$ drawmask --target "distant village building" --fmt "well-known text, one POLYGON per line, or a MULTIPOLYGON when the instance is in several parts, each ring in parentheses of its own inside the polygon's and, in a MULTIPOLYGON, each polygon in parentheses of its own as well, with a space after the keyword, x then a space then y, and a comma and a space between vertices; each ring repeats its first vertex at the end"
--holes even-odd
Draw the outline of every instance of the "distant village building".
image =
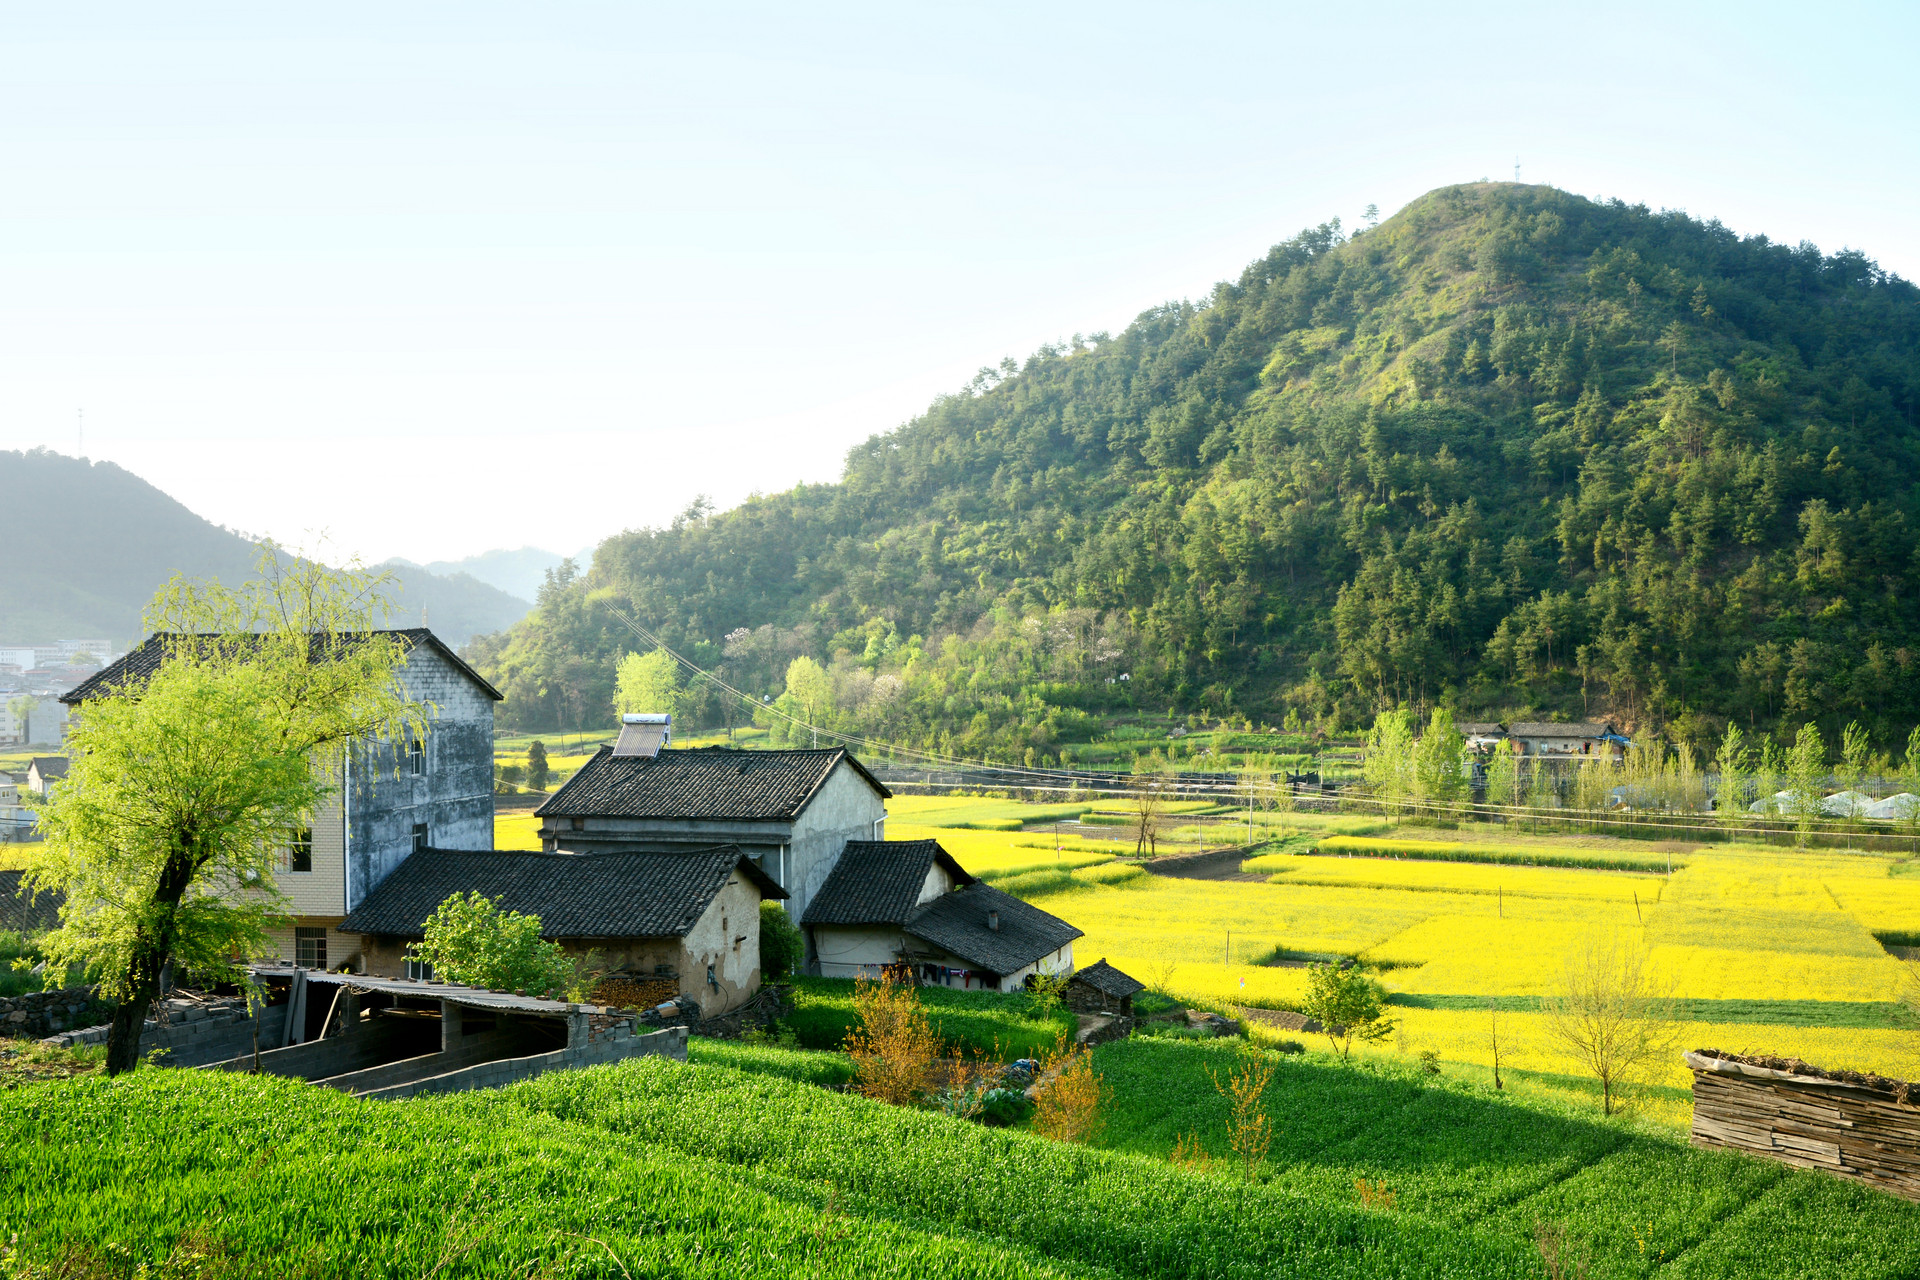
POLYGON ((1619 733, 1611 721, 1596 722, 1514 722, 1506 730, 1520 756, 1541 759, 1595 759, 1610 763, 1620 763, 1631 741, 1619 733))
MULTIPOLYGON (((339 931, 342 920, 416 850, 428 848, 491 849, 493 842, 493 706, 503 696, 430 631, 418 628, 383 632, 400 638, 408 652, 399 678, 410 696, 437 708, 429 733, 413 742, 357 744, 346 761, 345 785, 283 851, 277 880, 294 916, 290 926, 268 933, 284 958, 316 968, 339 967, 359 950, 359 937, 339 931)), ((61 697, 72 708, 144 682, 159 668, 167 638, 156 635, 61 697)))
POLYGON ((26 780, 28 789, 39 796, 46 797, 54 784, 66 778, 70 763, 67 757, 61 756, 44 757, 33 757, 28 766, 26 780))
POLYGON ((1132 1017, 1134 996, 1145 989, 1145 985, 1111 965, 1103 958, 1093 965, 1075 972, 1068 982, 1062 999, 1069 1009, 1090 1014, 1113 1014, 1124 1017, 1132 1017))
POLYGON ((1017 991, 1032 974, 1063 975, 1073 972, 1072 942, 1083 932, 1037 907, 974 879, 935 841, 851 841, 801 919, 820 975, 828 977, 877 977, 892 966, 909 966, 921 984, 1003 991, 1017 991))
POLYGON ((691 850, 584 854, 423 850, 407 858, 339 926, 341 932, 359 936, 360 971, 379 976, 424 978, 432 975, 407 956, 407 945, 422 938, 426 921, 449 896, 476 891, 507 909, 540 917, 542 936, 581 957, 593 952, 599 967, 676 983, 677 994, 695 999, 706 1018, 729 1012, 750 999, 760 988, 759 918, 761 901, 784 899, 785 893, 736 845, 691 850))

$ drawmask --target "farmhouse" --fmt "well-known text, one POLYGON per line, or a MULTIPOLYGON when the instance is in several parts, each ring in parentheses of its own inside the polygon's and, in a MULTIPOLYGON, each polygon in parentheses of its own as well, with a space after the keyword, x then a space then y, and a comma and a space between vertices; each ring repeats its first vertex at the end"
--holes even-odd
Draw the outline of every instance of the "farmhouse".
POLYGON ((1620 763, 1631 741, 1619 733, 1611 721, 1597 722, 1513 722, 1507 731, 1517 753, 1525 757, 1551 759, 1594 759, 1609 763, 1620 763))
POLYGON ((57 756, 53 757, 34 757, 28 766, 26 780, 29 790, 40 796, 46 796, 53 784, 65 779, 68 773, 69 761, 66 757, 57 756))
POLYGON ((909 965, 922 984, 1006 991, 1017 990, 1032 973, 1065 974, 1073 971, 1072 943, 1083 931, 969 875, 935 840, 888 842, 851 840, 801 918, 819 974, 830 977, 875 977, 891 966, 909 965))
POLYGON ((534 813, 542 819, 540 834, 544 850, 582 853, 697 848, 721 844, 736 845, 790 898, 789 910, 798 920, 829 875, 849 840, 881 840, 890 792, 844 749, 747 751, 722 748, 665 750, 669 728, 662 717, 627 717, 618 743, 595 754, 534 813))
POLYGON ((425 922, 448 896, 472 891, 499 902, 503 908, 540 917, 544 937, 579 955, 597 951, 596 964, 673 986, 673 993, 693 998, 708 1018, 737 1008, 757 993, 760 983, 759 918, 761 901, 783 899, 786 893, 735 845, 643 853, 454 852, 427 848, 408 857, 338 927, 356 936, 364 973, 376 976, 430 978, 427 967, 407 958, 407 944, 422 939, 425 922))
MULTIPOLYGON (((341 931, 340 922, 417 849, 432 847, 487 849, 493 844, 492 750, 494 705, 503 696, 428 629, 418 628, 377 633, 400 637, 408 653, 399 677, 410 696, 435 707, 432 729, 425 738, 406 743, 358 742, 343 762, 344 785, 315 816, 311 828, 293 833, 283 854, 277 884, 290 903, 291 925, 268 933, 283 957, 309 968, 334 968, 351 961, 358 939, 341 931)), ((61 697, 72 708, 141 684, 157 671, 171 636, 158 633, 61 697)))

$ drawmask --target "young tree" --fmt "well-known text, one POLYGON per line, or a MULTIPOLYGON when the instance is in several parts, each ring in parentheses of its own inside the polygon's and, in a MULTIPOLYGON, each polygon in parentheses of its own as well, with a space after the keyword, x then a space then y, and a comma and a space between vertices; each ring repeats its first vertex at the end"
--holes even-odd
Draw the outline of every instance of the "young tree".
POLYGON ((662 648, 644 654, 628 653, 619 661, 616 683, 616 710, 622 714, 673 714, 680 710, 684 695, 679 679, 676 660, 662 648))
POLYGON ((1413 743, 1410 712, 1403 710, 1378 712, 1368 738, 1362 768, 1363 780, 1381 803, 1382 811, 1397 816, 1413 787, 1413 743))
POLYGON ((1273 1134, 1272 1123, 1262 1103, 1275 1071, 1275 1063, 1269 1056, 1249 1047, 1242 1047, 1237 1067, 1223 1079, 1209 1067, 1209 1076, 1217 1092, 1229 1102, 1228 1146, 1240 1160, 1245 1181, 1254 1181, 1269 1151, 1273 1134))
POLYGON ((1719 780, 1717 806, 1722 821, 1738 823, 1745 812, 1745 794, 1750 752, 1745 735, 1736 722, 1730 720, 1719 747, 1717 757, 1719 780))
MULTIPOLYGON (((1863 784, 1871 750, 1870 739, 1865 729, 1856 721, 1848 724, 1843 731, 1841 746, 1840 784, 1842 790, 1856 792, 1863 784)), ((1859 801, 1854 801, 1846 816, 1850 818, 1858 817, 1859 801)))
POLYGON ((534 740, 529 747, 525 777, 527 785, 534 791, 544 791, 551 777, 551 771, 546 750, 542 741, 534 740))
POLYGON ((423 941, 409 947, 411 958, 432 964, 436 977, 464 985, 490 989, 519 990, 538 996, 566 992, 576 979, 576 964, 557 943, 542 940, 540 917, 507 910, 476 891, 447 897, 425 923, 423 941))
MULTIPOLYGON (((782 708, 808 726, 823 726, 835 707, 832 676, 810 656, 802 655, 790 662, 786 672, 786 688, 781 700, 787 705, 782 708)), ((796 725, 785 724, 785 738, 797 744, 812 740, 802 738, 805 731, 796 725)))
POLYGON ((1491 755, 1487 768, 1487 800, 1492 805, 1510 807, 1517 803, 1521 794, 1518 760, 1512 741, 1503 737, 1498 741, 1491 755))
POLYGON ((1604 1113, 1613 1114, 1619 1089, 1672 1051, 1681 1030, 1675 1021, 1675 1000, 1658 987, 1641 950, 1624 946, 1616 939, 1590 941, 1568 961, 1560 994, 1547 998, 1543 1005, 1549 1037, 1584 1065, 1602 1084, 1604 1113))
POLYGON ((1787 755, 1786 770, 1786 789, 1790 794, 1790 808, 1797 821, 1799 843, 1805 846, 1815 821, 1822 813, 1822 784, 1826 775, 1825 744, 1816 724, 1809 722, 1803 725, 1787 755))
POLYGON ((1345 1062, 1349 1058, 1351 1044, 1356 1040, 1366 1043, 1377 1042, 1392 1034, 1394 1021, 1386 1016, 1386 993, 1383 987, 1356 966, 1342 968, 1340 964, 1328 962, 1309 965, 1309 990, 1301 1011, 1321 1023, 1324 1033, 1345 1062))
POLYGON ((160 590, 145 621, 161 638, 161 659, 149 678, 87 703, 70 727, 71 764, 67 782, 35 805, 46 840, 31 856, 27 880, 31 888, 62 893, 61 926, 45 939, 50 983, 80 963, 117 1005, 107 1043, 107 1071, 115 1075, 137 1065, 140 1028, 169 966, 211 981, 245 982, 242 961, 265 952, 265 926, 282 914, 275 878, 278 850, 338 786, 348 756, 359 740, 408 741, 429 731, 431 709, 411 699, 398 677, 407 652, 403 636, 373 630, 387 612, 388 575, 329 568, 262 543, 258 580, 238 589, 177 578, 160 590))
POLYGON ((1456 801, 1464 792, 1466 780, 1462 766, 1466 741, 1456 727, 1452 712, 1445 708, 1436 708, 1424 733, 1416 745, 1414 756, 1415 789, 1422 800, 1444 806, 1456 801))
POLYGON ((1132 825, 1136 838, 1136 857, 1145 852, 1149 857, 1157 855, 1157 834, 1170 789, 1167 764, 1157 751, 1148 756, 1137 766, 1135 783, 1128 796, 1128 806, 1132 814, 1132 825))
POLYGON ((1059 1033, 1055 1048, 1042 1056, 1040 1079, 1034 1098, 1036 1108, 1031 1124, 1033 1131, 1057 1141, 1085 1143, 1096 1137, 1105 1123, 1098 1110, 1107 1092, 1099 1075, 1093 1068, 1091 1054, 1084 1046, 1074 1042, 1064 1030, 1059 1033))

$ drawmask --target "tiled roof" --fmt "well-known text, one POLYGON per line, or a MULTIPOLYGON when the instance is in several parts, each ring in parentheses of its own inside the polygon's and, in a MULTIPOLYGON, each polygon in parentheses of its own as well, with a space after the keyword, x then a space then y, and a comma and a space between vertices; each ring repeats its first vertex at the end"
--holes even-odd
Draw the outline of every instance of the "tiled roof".
MULTIPOLYGON (((150 678, 159 667, 169 641, 181 638, 177 633, 155 633, 136 648, 59 697, 59 702, 74 706, 89 699, 115 694, 126 685, 141 683, 150 678)), ((504 696, 427 628, 382 629, 372 634, 398 636, 411 648, 423 644, 435 650, 495 701, 502 700, 504 696)))
POLYGON ((1510 727, 1510 736, 1525 737, 1599 738, 1612 731, 1608 723, 1576 722, 1515 722, 1510 727))
POLYGON ((1491 737, 1506 736, 1506 730, 1498 722, 1469 722, 1458 725, 1458 729, 1465 737, 1491 737))
POLYGON ((20 892, 25 871, 0 871, 0 929, 27 934, 36 934, 60 927, 58 911, 65 897, 58 892, 43 890, 33 895, 31 901, 20 892))
POLYGON ((35 771, 42 779, 61 779, 67 776, 71 759, 65 756, 33 757, 30 762, 30 771, 35 771))
POLYGON ((844 749, 751 751, 725 748, 668 749, 653 757, 616 757, 604 746, 534 812, 540 816, 749 820, 791 819, 799 814, 840 763, 845 762, 884 799, 892 794, 844 749))
POLYGON ((1144 984, 1112 966, 1103 958, 1092 966, 1076 971, 1070 981, 1082 982, 1115 999, 1124 999, 1145 989, 1144 984))
POLYGON ((540 916, 542 937, 596 939, 684 936, 737 867, 757 884, 765 899, 788 896, 734 845, 680 852, 575 854, 423 850, 408 856, 338 927, 343 931, 418 938, 428 917, 448 896, 475 890, 509 910, 540 916))
POLYGON ((909 841, 849 841, 826 880, 810 902, 801 923, 807 926, 904 925, 916 913, 920 893, 934 864, 943 864, 958 885, 972 884, 974 880, 935 840, 909 841))
POLYGON ((905 925, 902 932, 931 944, 979 968, 1001 975, 1012 973, 1040 959, 1082 936, 1083 932, 1056 917, 987 884, 977 882, 931 901, 905 925), (999 930, 989 929, 989 912, 998 912, 999 930))

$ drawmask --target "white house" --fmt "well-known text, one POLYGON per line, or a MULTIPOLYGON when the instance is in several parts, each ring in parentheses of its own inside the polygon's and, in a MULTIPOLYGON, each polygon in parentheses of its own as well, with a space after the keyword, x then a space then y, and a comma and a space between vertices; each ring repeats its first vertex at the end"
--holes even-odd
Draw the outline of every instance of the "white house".
POLYGON ((973 878, 935 841, 851 841, 802 917, 820 975, 830 977, 876 977, 891 967, 909 966, 921 984, 1001 991, 1017 991, 1032 974, 1065 975, 1074 972, 1072 944, 1082 931, 1044 911, 973 878))

